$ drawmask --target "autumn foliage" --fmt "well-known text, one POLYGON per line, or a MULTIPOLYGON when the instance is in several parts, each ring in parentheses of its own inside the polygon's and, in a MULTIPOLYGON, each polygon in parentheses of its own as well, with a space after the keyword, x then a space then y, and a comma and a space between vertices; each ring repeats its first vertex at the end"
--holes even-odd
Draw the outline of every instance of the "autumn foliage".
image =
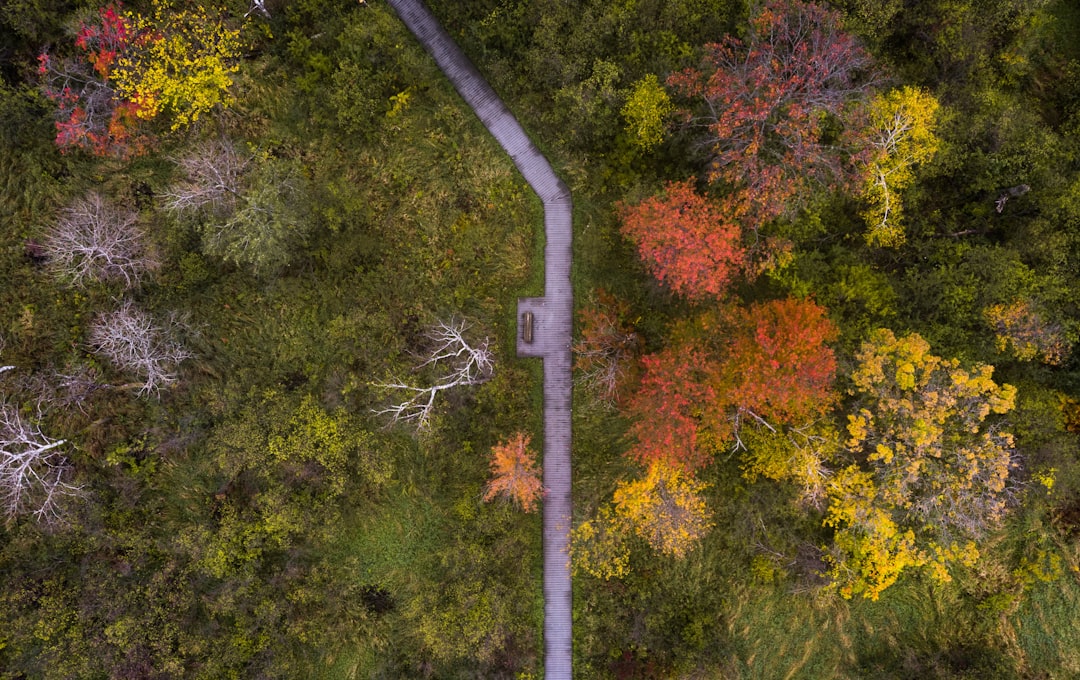
POLYGON ((708 423, 715 420, 714 410, 720 403, 716 388, 715 363, 705 351, 685 343, 672 345, 659 352, 642 358, 643 374, 639 389, 628 402, 627 412, 635 420, 630 431, 638 443, 626 454, 644 465, 659 461, 669 465, 693 471, 708 462, 707 454, 702 452, 698 445, 699 431, 708 423))
POLYGON ((533 452, 529 449, 530 437, 520 432, 507 441, 492 448, 490 465, 492 476, 485 489, 484 500, 490 501, 500 496, 513 502, 526 512, 534 511, 544 492, 539 472, 535 465, 533 452))
POLYGON ((745 41, 728 35, 722 42, 706 45, 707 55, 701 67, 673 74, 667 83, 694 105, 683 113, 688 123, 706 128, 706 144, 714 155, 709 178, 746 189, 754 207, 755 225, 782 213, 811 177, 831 185, 845 176, 842 160, 824 137, 824 124, 828 116, 840 117, 848 103, 863 96, 871 86, 869 54, 841 29, 839 13, 797 0, 772 0, 753 18, 745 41))
POLYGON ((1037 358, 1048 365, 1060 365, 1070 353, 1070 344, 1059 324, 1052 322, 1028 300, 1018 299, 1010 303, 993 305, 984 310, 984 317, 994 332, 998 351, 1004 352, 1008 351, 1020 361, 1029 361, 1037 358))
POLYGON ((904 242, 905 237, 901 222, 902 208, 901 191, 914 182, 913 167, 931 160, 940 144, 935 132, 939 104, 933 95, 919 88, 905 87, 875 97, 867 106, 865 126, 854 134, 864 136, 862 143, 868 151, 862 172, 863 178, 862 196, 868 205, 862 214, 869 227, 866 238, 871 245, 898 246, 904 242))
POLYGON ((669 183, 662 195, 650 197, 639 203, 621 208, 622 233, 636 244, 640 255, 651 274, 674 291, 692 299, 722 296, 744 267, 746 254, 741 242, 741 230, 735 218, 741 213, 732 206, 721 206, 698 194, 691 182, 669 183))
POLYGON ((642 341, 629 322, 630 307, 626 302, 618 299, 601 289, 597 291, 595 302, 586 305, 578 313, 582 325, 581 339, 574 344, 575 368, 579 373, 579 380, 603 402, 613 404, 624 398, 637 372, 637 356, 642 341))
POLYGON ((166 0, 156 0, 152 17, 130 14, 128 19, 137 36, 118 61, 115 80, 117 90, 123 98, 137 103, 137 114, 144 119, 151 119, 163 113, 168 114, 173 130, 190 124, 217 105, 230 105, 228 91, 232 83, 231 75, 238 70, 239 43, 238 32, 227 28, 220 18, 212 16, 203 6, 196 5, 179 9, 171 7, 166 0))
POLYGON ((636 533, 659 552, 676 557, 684 557, 687 553, 712 525, 702 494, 706 485, 678 468, 659 463, 652 463, 642 479, 621 482, 614 494, 615 513, 626 520, 636 533))
POLYGON ((748 308, 737 310, 726 354, 720 373, 721 387, 737 408, 751 411, 779 422, 792 423, 809 420, 821 414, 833 401, 832 385, 836 364, 833 352, 826 345, 837 337, 837 330, 822 308, 812 301, 790 298, 755 304, 748 308))
POLYGON ((834 356, 827 343, 835 338, 836 329, 820 306, 809 300, 786 299, 756 304, 746 309, 733 308, 723 315, 705 315, 694 332, 705 337, 679 339, 660 352, 642 357, 643 375, 639 389, 628 402, 627 411, 636 420, 630 431, 638 442, 627 454, 646 465, 657 460, 689 471, 700 467, 709 461, 709 453, 700 445, 703 434, 714 445, 732 439, 739 419, 746 416, 767 419, 775 424, 804 422, 818 416, 833 403, 832 382, 836 366, 834 356))
POLYGON ((231 84, 228 74, 237 71, 238 33, 211 19, 201 7, 177 11, 163 1, 155 2, 153 18, 125 11, 118 2, 99 9, 97 21, 81 24, 74 44, 79 54, 62 59, 45 52, 38 57, 42 93, 57 105, 56 144, 63 150, 79 148, 100 156, 130 157, 145 152, 150 138, 137 127, 138 120, 153 118, 165 110, 173 119, 172 129, 189 123, 218 103, 228 103, 224 93, 231 84))
POLYGON ((46 52, 38 57, 38 70, 43 94, 57 105, 56 144, 62 149, 81 148, 97 155, 131 156, 141 152, 146 140, 135 132, 133 124, 139 108, 135 102, 119 97, 110 81, 117 57, 131 46, 133 38, 129 20, 114 3, 100 9, 97 22, 81 25, 75 44, 81 55, 59 61, 46 52))
POLYGON ((849 416, 847 448, 867 463, 867 470, 853 465, 837 475, 829 487, 830 505, 826 523, 837 530, 832 574, 846 596, 860 591, 872 599, 893 581, 904 566, 927 566, 938 580, 948 580, 947 566, 952 562, 969 563, 979 556, 974 541, 1000 522, 1006 510, 1006 484, 1013 462, 1013 437, 987 418, 1010 411, 1015 404, 1016 388, 992 381, 993 368, 982 364, 965 370, 957 359, 947 360, 929 353, 929 344, 916 333, 898 338, 888 329, 879 329, 863 344, 852 380, 859 407, 849 416))

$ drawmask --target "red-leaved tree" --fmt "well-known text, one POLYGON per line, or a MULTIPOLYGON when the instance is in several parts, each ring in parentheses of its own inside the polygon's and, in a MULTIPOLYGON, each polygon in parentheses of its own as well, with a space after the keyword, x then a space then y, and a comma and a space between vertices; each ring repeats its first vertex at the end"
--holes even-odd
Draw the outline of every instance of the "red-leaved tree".
POLYGON ((38 57, 42 92, 57 105, 56 144, 62 149, 81 148, 97 155, 132 156, 144 150, 147 140, 134 131, 138 108, 137 103, 120 98, 109 80, 115 61, 129 46, 135 37, 128 20, 120 11, 118 5, 110 4, 100 9, 97 22, 81 25, 75 43, 82 55, 59 60, 45 52, 38 57))
POLYGON ((714 420, 709 414, 722 402, 714 387, 716 364, 707 352, 689 343, 676 343, 659 352, 642 358, 643 374, 639 389, 627 403, 627 413, 635 420, 630 432, 637 442, 626 454, 644 465, 656 462, 691 471, 708 463, 708 456, 698 445, 698 435, 706 424, 714 420))
POLYGON ((690 181, 668 183, 663 194, 648 198, 636 204, 621 207, 622 232, 637 245, 640 256, 651 273, 674 291, 692 299, 721 296, 746 263, 746 253, 741 243, 741 230, 737 220, 745 211, 732 200, 730 205, 719 205, 698 194, 690 181))
POLYGON ((760 303, 733 312, 734 327, 727 341, 727 352, 718 373, 719 379, 718 391, 737 409, 781 423, 800 423, 821 414, 833 401, 832 384, 836 368, 834 354, 826 344, 836 338, 837 330, 826 315, 826 310, 812 301, 791 298, 760 303))
POLYGON ((752 228, 780 214, 810 178, 832 183, 844 176, 841 158, 823 138, 823 122, 827 115, 839 116, 848 102, 862 97, 872 86, 871 57, 841 28, 839 13, 798 0, 772 0, 753 18, 745 41, 728 36, 722 42, 706 46, 707 54, 702 67, 673 74, 667 83, 693 103, 694 111, 683 111, 687 122, 707 129, 705 141, 714 158, 709 178, 746 189, 754 207, 752 228))

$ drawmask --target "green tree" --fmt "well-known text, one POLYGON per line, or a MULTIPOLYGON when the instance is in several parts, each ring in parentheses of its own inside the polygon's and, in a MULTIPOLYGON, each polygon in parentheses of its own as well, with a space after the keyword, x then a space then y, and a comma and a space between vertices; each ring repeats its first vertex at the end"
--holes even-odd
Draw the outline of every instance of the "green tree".
POLYGON ((292 262, 297 250, 306 243, 312 223, 304 214, 301 204, 306 194, 307 186, 301 169, 293 160, 273 157, 267 151, 247 152, 225 138, 195 145, 176 160, 184 176, 165 193, 165 207, 176 214, 195 214, 205 252, 262 275, 278 273, 292 262))

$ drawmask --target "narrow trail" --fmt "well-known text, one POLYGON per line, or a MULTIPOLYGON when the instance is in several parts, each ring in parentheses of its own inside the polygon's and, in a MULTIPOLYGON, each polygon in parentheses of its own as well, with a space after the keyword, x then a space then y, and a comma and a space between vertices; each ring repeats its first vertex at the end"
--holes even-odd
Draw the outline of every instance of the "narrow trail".
POLYGON ((571 344, 573 303, 570 276, 572 229, 572 205, 570 192, 506 106, 420 0, 386 0, 431 55, 452 84, 507 153, 544 205, 545 241, 545 296, 518 300, 519 329, 517 343, 519 355, 543 358, 544 369, 544 426, 543 481, 547 490, 543 510, 545 679, 559 680, 572 678, 572 599, 568 549, 571 518, 571 344), (533 311, 535 322, 534 342, 525 344, 521 335, 521 319, 525 311, 533 311))

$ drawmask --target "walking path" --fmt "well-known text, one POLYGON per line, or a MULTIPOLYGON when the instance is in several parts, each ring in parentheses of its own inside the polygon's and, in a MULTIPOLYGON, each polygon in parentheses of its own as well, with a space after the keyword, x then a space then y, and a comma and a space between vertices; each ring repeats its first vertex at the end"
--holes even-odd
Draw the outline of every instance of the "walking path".
POLYGON ((541 298, 524 298, 519 301, 518 355, 543 358, 544 370, 544 426, 543 479, 547 492, 543 507, 545 626, 545 679, 551 680, 571 679, 572 600, 568 550, 571 515, 571 374, 572 292, 570 278, 572 226, 571 193, 492 88, 444 30, 420 0, 386 0, 431 55, 448 78, 506 152, 543 203, 546 239, 545 254, 545 295, 541 298), (534 312, 534 340, 529 345, 522 340, 520 320, 526 310, 534 312))

